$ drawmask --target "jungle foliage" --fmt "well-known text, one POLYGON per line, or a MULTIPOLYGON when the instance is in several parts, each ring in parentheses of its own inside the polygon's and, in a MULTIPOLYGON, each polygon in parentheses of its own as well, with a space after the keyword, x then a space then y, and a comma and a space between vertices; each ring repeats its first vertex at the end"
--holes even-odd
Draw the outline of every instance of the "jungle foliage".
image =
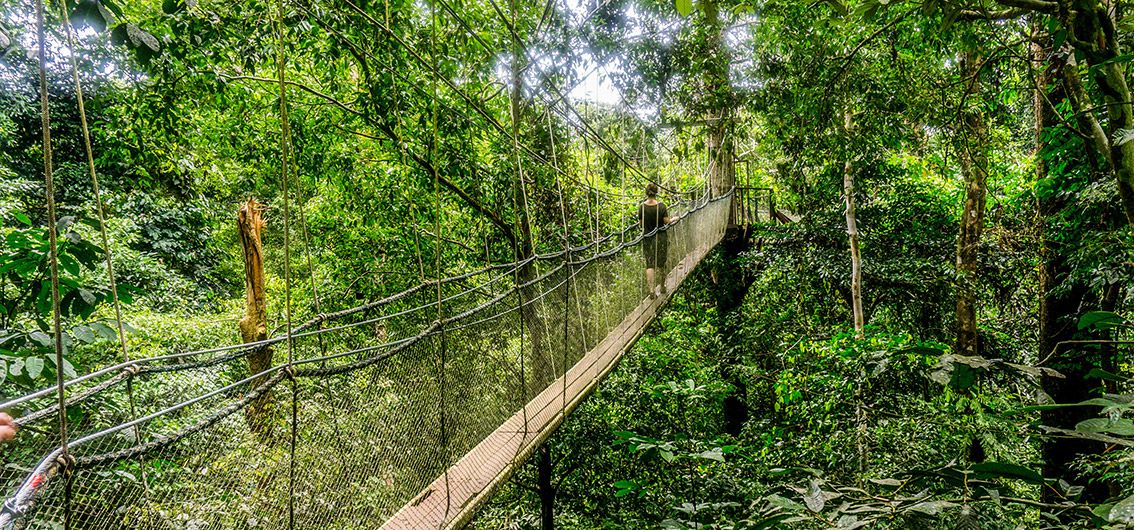
POLYGON ((299 279, 289 286, 298 318, 365 303, 428 280, 578 245, 627 225, 646 181, 660 182, 674 202, 689 188, 731 185, 770 189, 789 221, 735 229, 736 245, 705 262, 617 369, 546 444, 552 479, 541 483, 536 461, 524 467, 472 524, 476 529, 549 528, 538 516, 550 501, 559 528, 971 528, 1134 528, 1134 376, 1130 357, 1134 312, 1134 101, 1129 84, 1134 4, 1121 0, 619 0, 568 2, 285 0, 277 33, 276 2, 65 0, 47 2, 48 82, 58 205, 63 366, 55 366, 35 30, 28 2, 0 0, 0 397, 12 397, 120 360, 113 296, 124 302, 126 340, 136 356, 236 343, 243 294, 235 208, 252 195, 268 206, 265 239, 269 329, 284 327, 285 263, 299 279), (286 58, 293 172, 291 254, 283 251, 278 56, 286 58), (865 329, 856 329, 845 203, 856 202, 865 329), (88 173, 70 57, 77 59, 102 194, 96 197, 88 173), (600 77, 619 102, 585 98, 574 90, 600 77), (106 206, 108 243, 101 243, 97 202, 106 206), (119 289, 111 290, 103 257, 113 260, 119 289), (67 47, 65 11, 79 42, 67 47))

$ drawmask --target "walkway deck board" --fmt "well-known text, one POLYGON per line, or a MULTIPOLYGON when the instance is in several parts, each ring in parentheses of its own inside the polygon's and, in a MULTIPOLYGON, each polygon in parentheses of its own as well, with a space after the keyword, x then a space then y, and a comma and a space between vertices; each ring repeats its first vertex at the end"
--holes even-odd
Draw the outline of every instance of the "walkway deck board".
MULTIPOLYGON (((654 300, 646 298, 612 331, 567 372, 529 402, 523 409, 512 416, 382 525, 382 530, 453 529, 462 527, 472 518, 477 507, 491 497, 496 489, 562 422, 613 368, 621 357, 634 344, 668 299, 668 295, 654 300)), ((666 279, 667 293, 673 293, 696 266, 719 241, 719 236, 713 241, 704 241, 675 266, 666 279)))

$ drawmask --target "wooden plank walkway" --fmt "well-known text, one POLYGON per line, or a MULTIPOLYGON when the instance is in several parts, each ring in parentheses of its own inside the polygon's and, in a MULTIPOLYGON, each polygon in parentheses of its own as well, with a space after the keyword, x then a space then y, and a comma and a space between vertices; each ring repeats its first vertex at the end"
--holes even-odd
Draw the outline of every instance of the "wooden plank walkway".
POLYGON ((384 530, 458 529, 469 522, 480 505, 491 497, 495 491, 562 422, 594 389, 642 334, 669 297, 703 258, 721 240, 719 234, 710 241, 704 241, 677 264, 666 278, 667 295, 653 300, 646 298, 611 332, 564 375, 555 381, 457 462, 380 527, 384 530))

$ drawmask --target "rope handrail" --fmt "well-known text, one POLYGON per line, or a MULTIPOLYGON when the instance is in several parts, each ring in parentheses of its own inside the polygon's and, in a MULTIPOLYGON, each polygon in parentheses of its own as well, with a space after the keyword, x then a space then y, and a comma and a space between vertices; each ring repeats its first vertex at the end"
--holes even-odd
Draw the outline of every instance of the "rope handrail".
MULTIPOLYGON (((123 361, 69 380, 64 374, 56 259, 43 1, 36 0, 44 158, 51 253, 56 385, 2 402, 0 408, 34 408, 17 421, 28 428, 1 477, 7 487, 17 486, 0 509, 0 528, 27 521, 36 526, 61 513, 63 527, 112 528, 169 518, 166 508, 203 484, 218 515, 231 509, 220 499, 254 474, 257 492, 246 500, 258 517, 276 517, 289 528, 326 528, 360 514, 390 512, 353 503, 324 514, 311 513, 311 500, 341 496, 335 485, 357 468, 350 462, 380 454, 389 468, 409 457, 423 460, 404 468, 411 477, 403 486, 389 477, 367 503, 387 507, 420 485, 421 478, 439 476, 445 522, 468 512, 468 499, 455 499, 449 483, 450 463, 512 412, 522 413, 525 444, 529 419, 545 438, 547 414, 527 405, 551 390, 560 419, 570 411, 567 372, 583 365, 593 340, 605 335, 616 343, 629 337, 619 321, 631 322, 639 334, 661 304, 652 291, 654 271, 648 271, 649 299, 640 292, 641 266, 629 251, 639 246, 649 269, 661 268, 663 281, 675 287, 724 233, 727 194, 713 199, 708 185, 677 194, 670 206, 677 220, 642 234, 641 212, 606 224, 614 230, 600 238, 600 196, 619 197, 606 208, 624 206, 628 174, 653 182, 638 165, 650 158, 617 151, 547 77, 540 78, 551 153, 520 140, 520 91, 512 92, 510 131, 492 100, 466 94, 464 82, 442 75, 438 58, 439 8, 431 4, 428 44, 392 30, 388 11, 384 22, 349 0, 345 4, 398 45, 422 68, 401 69, 382 60, 374 63, 427 100, 408 107, 430 115, 432 137, 406 141, 406 135, 365 114, 286 78, 286 0, 274 2, 275 79, 247 78, 272 82, 278 91, 280 171, 283 207, 283 331, 244 335, 250 342, 131 360, 115 299, 123 361), (418 246, 419 283, 371 302, 323 314, 315 280, 303 213, 299 210, 315 308, 313 318, 293 323, 290 187, 301 147, 290 138, 288 99, 289 86, 323 97, 382 131, 430 175, 434 194, 435 279, 427 281, 418 246), (459 112, 486 142, 510 141, 514 157, 513 224, 449 180, 444 184, 509 236, 518 258, 443 278, 441 172, 447 159, 439 157, 439 112, 459 112), (573 130, 587 147, 587 172, 592 141, 622 165, 621 195, 596 188, 560 165, 555 117, 561 117, 569 147, 573 130), (534 162, 555 175, 562 234, 535 222, 529 207, 525 162, 534 162), (563 181, 586 188, 586 244, 574 246, 563 181), (116 485, 116 501, 102 502, 105 478, 135 464, 142 480, 116 485), (327 476, 314 466, 323 452, 345 462, 327 476), (286 361, 272 366, 272 345, 287 343, 286 361), (44 499, 43 521, 27 519, 35 499, 44 499), (432 73, 432 83, 418 83, 406 76, 411 71, 432 73), (34 424, 54 415, 59 421, 57 432, 34 424), (265 353, 247 371, 242 358, 253 352, 265 353), (205 475, 220 460, 225 464, 217 479, 205 475), (271 405, 290 402, 290 417, 283 433, 285 410, 271 405), (679 269, 666 272, 667 257, 680 259, 679 269), (591 224, 591 192, 597 212, 591 224), (150 499, 150 485, 163 494, 150 499)), ((63 11, 90 175, 94 183, 103 241, 107 236, 67 12, 63 11)), ((519 34, 515 4, 510 21, 495 1, 490 4, 512 36, 514 61, 532 58, 519 34)), ((443 9, 468 30, 468 22, 442 0, 443 9)), ((368 480, 376 477, 377 463, 357 471, 368 480)), ((110 282, 115 282, 109 246, 105 244, 110 282)), ((511 462, 525 458, 525 449, 517 446, 511 462)), ((362 47, 362 53, 374 58, 374 49, 362 47)), ((486 237, 485 261, 492 262, 486 237)), ((602 370, 586 382, 595 385, 602 370)), ((572 388, 571 404, 581 396, 572 388)))
MULTIPOLYGON (((279 336, 253 343, 234 345, 206 350, 131 360, 67 381, 68 387, 91 379, 99 375, 117 372, 113 377, 65 400, 67 406, 74 405, 127 380, 132 376, 198 369, 217 365, 240 358, 257 349, 283 342, 287 337, 279 336), (152 362, 179 359, 188 356, 229 351, 226 355, 200 361, 161 366, 143 366, 152 362)), ((376 322, 434 306, 436 301, 416 308, 355 323, 313 331, 292 333, 292 339, 316 336, 376 322)), ((614 255, 661 231, 667 230, 669 226, 658 226, 654 231, 623 242, 607 251, 598 253, 587 259, 566 263, 572 266, 579 266, 614 255)), ((528 258, 512 270, 481 285, 477 289, 506 277, 516 269, 537 259, 552 259, 572 253, 585 251, 594 244, 587 244, 564 251, 528 258)), ((41 419, 59 408, 57 403, 22 416, 16 420, 18 425, 25 425, 41 419)), ((7 408, 54 393, 56 388, 49 388, 0 404, 0 408, 7 408)), ((335 318, 367 310, 395 299, 404 298, 407 290, 380 301, 337 313, 335 318)), ((514 288, 466 312, 470 314, 495 303, 520 288, 525 288, 535 281, 514 288)), ((731 193, 716 199, 706 200, 688 213, 696 212, 714 201, 731 197, 731 193)), ((402 342, 401 340, 365 348, 366 352, 402 342)), ((344 353, 314 358, 318 361, 342 358, 344 353)), ((297 327, 297 331, 318 323, 314 319, 297 327)), ((433 281, 420 284, 413 289, 420 289, 438 283, 433 281)), ((635 229, 635 225, 631 225, 620 233, 635 229)), ((602 239, 609 240, 614 237, 611 233, 602 239)), ((471 277, 466 274, 452 278, 471 277)), ((296 363, 308 361, 297 359, 296 363)))
MULTIPOLYGON (((549 261, 561 258, 569 251, 561 250, 555 252, 536 255, 516 262, 492 265, 470 272, 437 280, 422 282, 410 288, 373 302, 335 312, 318 315, 295 327, 292 333, 294 338, 304 338, 378 322, 389 318, 435 307, 438 301, 432 301, 401 312, 356 323, 313 331, 303 331, 322 323, 373 310, 396 302, 431 287, 461 281, 497 270, 509 269, 481 284, 442 300, 451 301, 468 294, 482 290, 485 286, 510 277, 516 270, 536 261, 549 261)), ((133 359, 121 362, 66 381, 65 389, 108 374, 127 371, 138 366, 142 372, 153 373, 199 368, 222 363, 286 340, 285 336, 278 334, 271 338, 254 342, 133 359), (221 352, 233 352, 228 355, 201 361, 176 365, 141 368, 146 365, 221 352)), ((49 397, 57 391, 56 387, 52 386, 0 403, 0 409, 9 409, 29 401, 49 397)), ((635 227, 629 226, 622 230, 608 234, 602 238, 570 249, 572 253, 583 252, 597 245, 610 241, 631 230, 635 227)))
MULTIPOLYGON (((557 266, 530 280, 516 285, 500 295, 473 308, 433 322, 412 337, 328 356, 306 359, 296 359, 289 363, 278 365, 149 414, 139 416, 130 421, 70 440, 69 448, 84 447, 94 441, 152 421, 237 390, 257 380, 263 380, 254 389, 174 433, 157 435, 150 441, 110 452, 76 457, 71 465, 82 469, 140 456, 152 451, 170 446, 223 420, 268 392, 286 378, 318 378, 354 372, 374 365, 448 329, 451 333, 485 322, 542 302, 543 298, 562 289, 567 282, 572 281, 591 264, 618 255, 625 250, 639 245, 652 232, 621 243, 614 249, 575 261, 569 255, 557 266), (503 310, 462 326, 457 324, 499 304, 508 297, 538 284, 566 270, 571 270, 570 275, 556 281, 537 295, 529 297, 520 307, 508 305, 503 310), (338 366, 315 365, 361 353, 370 353, 375 351, 381 352, 338 366), (311 368, 298 368, 309 364, 311 368)), ((53 450, 39 464, 8 503, 17 508, 31 499, 34 491, 51 478, 57 467, 58 450, 53 450)), ((711 205, 730 198, 731 194, 705 201, 688 214, 661 230, 671 230, 681 225, 694 214, 711 205)), ((0 513, 0 528, 4 523, 6 515, 0 513)))

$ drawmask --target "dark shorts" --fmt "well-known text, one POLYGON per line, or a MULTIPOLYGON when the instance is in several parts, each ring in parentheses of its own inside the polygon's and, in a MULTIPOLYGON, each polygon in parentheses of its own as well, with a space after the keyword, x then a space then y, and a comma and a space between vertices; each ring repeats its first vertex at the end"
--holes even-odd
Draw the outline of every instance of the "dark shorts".
POLYGON ((668 255, 668 240, 667 233, 661 232, 656 234, 645 238, 642 245, 643 253, 646 263, 646 269, 660 268, 665 269, 668 255))

